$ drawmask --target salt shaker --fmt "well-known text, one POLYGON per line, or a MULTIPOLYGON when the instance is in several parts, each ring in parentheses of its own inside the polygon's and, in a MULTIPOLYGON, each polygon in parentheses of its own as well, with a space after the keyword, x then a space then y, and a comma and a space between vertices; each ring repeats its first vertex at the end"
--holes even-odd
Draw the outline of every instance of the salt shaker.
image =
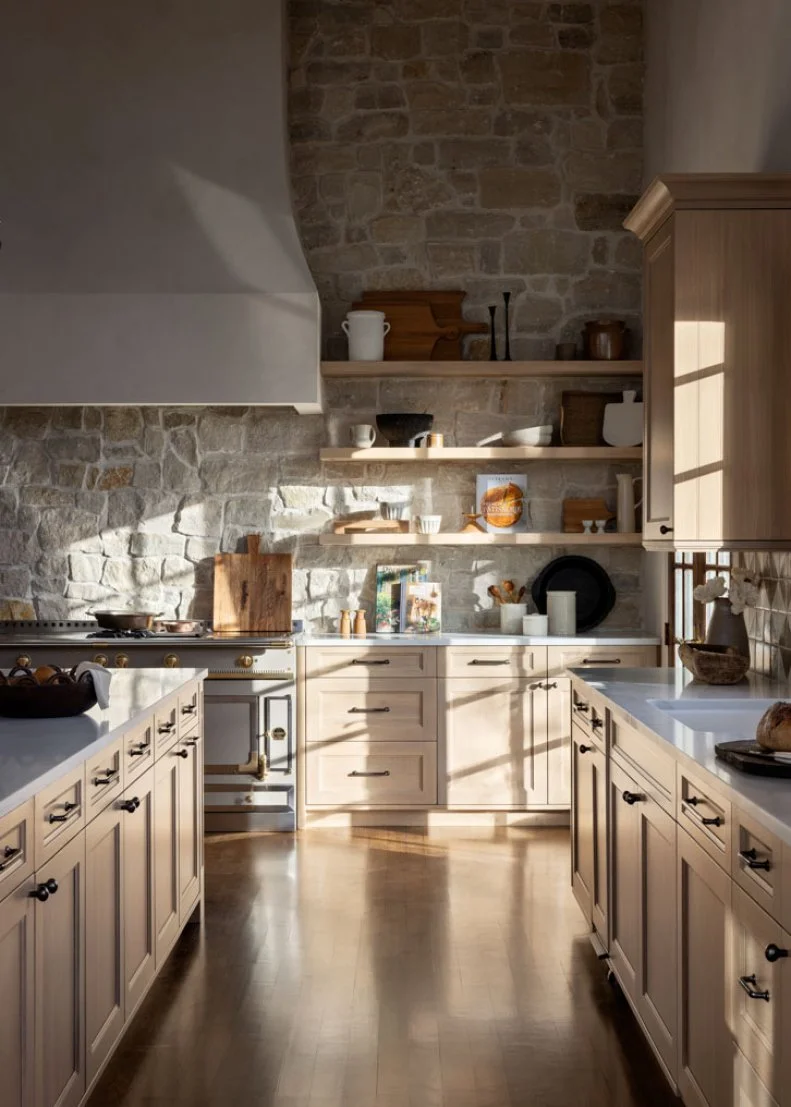
POLYGON ((341 609, 340 626, 340 633, 341 637, 348 638, 351 636, 351 624, 350 611, 345 609, 341 609))
POLYGON ((355 611, 354 626, 353 631, 354 635, 363 637, 367 634, 365 611, 360 609, 355 611))

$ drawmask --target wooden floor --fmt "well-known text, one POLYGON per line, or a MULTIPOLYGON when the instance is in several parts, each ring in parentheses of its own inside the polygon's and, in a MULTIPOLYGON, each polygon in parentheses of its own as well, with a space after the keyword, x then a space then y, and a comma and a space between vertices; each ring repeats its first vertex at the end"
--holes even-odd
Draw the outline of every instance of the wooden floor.
POLYGON ((569 890, 568 832, 558 830, 432 833, 360 830, 207 839, 207 907, 205 929, 188 928, 91 1099, 90 1107, 138 1107, 170 1104, 215 1107, 547 1107, 666 1107, 675 1103, 621 995, 610 985, 584 934, 583 922, 569 890))

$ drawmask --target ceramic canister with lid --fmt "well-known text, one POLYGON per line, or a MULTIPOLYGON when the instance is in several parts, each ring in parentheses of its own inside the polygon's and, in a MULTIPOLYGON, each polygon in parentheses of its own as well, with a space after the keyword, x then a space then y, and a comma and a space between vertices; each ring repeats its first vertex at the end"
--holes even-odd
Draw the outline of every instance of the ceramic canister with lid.
POLYGON ((549 636, 555 636, 576 635, 576 591, 547 591, 547 613, 549 621, 549 636))

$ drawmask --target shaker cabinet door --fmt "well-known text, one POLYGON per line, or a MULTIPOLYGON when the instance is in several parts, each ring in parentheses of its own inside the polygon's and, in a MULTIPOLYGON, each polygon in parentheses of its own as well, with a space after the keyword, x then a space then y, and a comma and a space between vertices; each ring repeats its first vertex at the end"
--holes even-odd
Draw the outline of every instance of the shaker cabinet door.
POLYGON ((0 1020, 0 1071, 2 1083, 2 1101, 5 1107, 32 1107, 34 1079, 34 1041, 33 1024, 34 992, 34 934, 35 900, 29 896, 30 884, 26 881, 20 889, 6 897, 0 905, 0 995, 2 999, 2 1016, 0 1020))
POLYGON ((124 1007, 126 1019, 131 1016, 155 974, 155 925, 154 902, 155 889, 154 824, 154 768, 152 767, 125 792, 122 798, 124 853, 123 927, 124 941, 124 1007))
MULTIPOLYGON (((118 1040, 124 1024, 123 897, 123 811, 113 802, 90 823, 86 832, 86 966, 86 1077, 88 1084, 93 1079, 118 1040)), ((40 910, 48 909, 45 902, 40 910)))

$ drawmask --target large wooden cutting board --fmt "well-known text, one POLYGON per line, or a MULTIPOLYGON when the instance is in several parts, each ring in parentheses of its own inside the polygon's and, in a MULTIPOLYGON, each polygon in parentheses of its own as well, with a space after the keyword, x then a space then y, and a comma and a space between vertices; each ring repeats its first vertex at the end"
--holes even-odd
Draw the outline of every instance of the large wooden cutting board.
POLYGON ((292 556, 288 554, 259 554, 260 536, 250 535, 247 539, 247 552, 243 554, 222 553, 215 555, 213 628, 216 633, 273 633, 292 632, 292 556))

